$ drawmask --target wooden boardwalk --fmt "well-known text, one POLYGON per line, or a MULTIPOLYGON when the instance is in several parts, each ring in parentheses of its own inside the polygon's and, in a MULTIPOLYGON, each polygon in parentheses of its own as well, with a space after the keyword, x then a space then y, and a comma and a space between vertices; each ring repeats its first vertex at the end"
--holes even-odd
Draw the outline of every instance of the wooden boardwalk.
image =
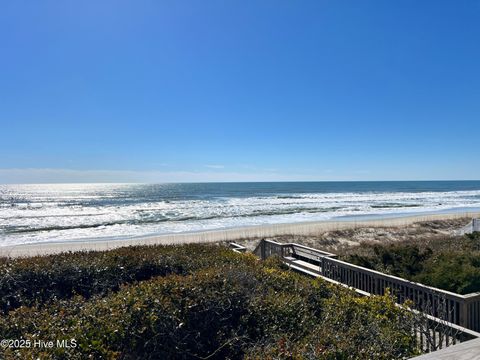
POLYGON ((458 344, 447 348, 413 358, 412 360, 472 360, 480 360, 480 339, 475 339, 458 344))
POLYGON ((480 219, 477 218, 473 218, 471 222, 455 232, 456 235, 459 235, 470 234, 474 232, 480 232, 480 219))
POLYGON ((335 254, 322 251, 293 243, 284 244, 268 240, 262 240, 255 250, 254 253, 262 259, 272 256, 278 256, 292 269, 310 276, 321 277, 330 282, 353 289, 358 293, 365 296, 378 295, 384 295, 388 289, 400 306, 408 299, 413 304, 410 310, 420 314, 423 322, 418 329, 412 329, 415 333, 422 351, 427 352, 434 351, 471 340, 480 338, 480 308, 480 293, 462 295, 427 286, 358 266, 337 259, 335 254))

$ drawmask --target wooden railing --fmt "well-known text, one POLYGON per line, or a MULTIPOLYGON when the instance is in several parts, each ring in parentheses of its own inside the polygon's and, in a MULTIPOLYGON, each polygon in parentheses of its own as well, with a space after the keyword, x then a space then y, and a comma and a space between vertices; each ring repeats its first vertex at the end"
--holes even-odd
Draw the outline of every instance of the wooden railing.
POLYGON ((427 312, 431 315, 475 331, 480 330, 480 293, 475 293, 466 295, 462 295, 427 286, 390 275, 358 266, 336 259, 322 257, 319 262, 319 273, 325 277, 354 288, 376 295, 384 295, 387 287, 397 299, 397 303, 403 303, 407 300, 410 300, 415 308, 423 312, 427 312))
MULTIPOLYGON (((441 332, 438 338, 433 331, 433 344, 426 344, 424 347, 427 351, 477 337, 477 333, 480 329, 480 293, 474 293, 466 295, 462 295, 424 285, 338 260, 334 254, 329 253, 294 243, 285 244, 263 239, 254 252, 262 259, 275 255, 280 257, 293 268, 304 272, 320 276, 328 280, 351 288, 364 295, 384 295, 388 288, 398 304, 404 304, 408 299, 411 308, 427 316, 429 322, 435 323, 437 328, 442 325, 450 330, 441 332), (309 267, 298 265, 296 258, 308 262, 309 267)), ((422 345, 425 340, 421 339, 422 345)))
POLYGON ((229 242, 229 247, 234 251, 240 253, 245 253, 247 250, 247 248, 243 246, 233 242, 231 242, 230 244, 229 242))
POLYGON ((417 314, 413 326, 413 333, 417 342, 417 346, 422 350, 422 353, 426 353, 438 350, 467 341, 480 338, 480 333, 475 332, 447 321, 442 320, 418 311, 409 309, 417 314))
POLYGON ((472 231, 475 232, 480 232, 480 219, 473 219, 472 222, 472 231))

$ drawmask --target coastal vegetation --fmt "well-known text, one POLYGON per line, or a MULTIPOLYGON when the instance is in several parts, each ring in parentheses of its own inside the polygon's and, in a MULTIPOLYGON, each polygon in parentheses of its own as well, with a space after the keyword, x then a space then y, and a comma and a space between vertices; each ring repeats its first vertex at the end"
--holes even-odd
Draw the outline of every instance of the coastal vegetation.
POLYGON ((0 262, 0 338, 53 341, 74 341, 75 347, 47 347, 1 348, 0 358, 87 359, 179 358, 183 359, 266 358, 381 359, 404 358, 418 353, 411 331, 413 321, 412 314, 396 306, 389 296, 366 298, 359 297, 351 290, 332 285, 320 279, 312 279, 290 271, 276 258, 260 261, 250 254, 239 254, 219 245, 185 245, 181 246, 140 246, 100 252, 67 253, 56 255, 18 259, 2 258, 0 262))
POLYGON ((362 266, 384 272, 435 287, 461 294, 466 294, 480 291, 480 233, 476 232, 462 236, 450 237, 445 237, 428 241, 423 244, 419 241, 415 242, 402 242, 395 244, 363 244, 358 249, 354 249, 348 254, 342 256, 343 260, 362 266))

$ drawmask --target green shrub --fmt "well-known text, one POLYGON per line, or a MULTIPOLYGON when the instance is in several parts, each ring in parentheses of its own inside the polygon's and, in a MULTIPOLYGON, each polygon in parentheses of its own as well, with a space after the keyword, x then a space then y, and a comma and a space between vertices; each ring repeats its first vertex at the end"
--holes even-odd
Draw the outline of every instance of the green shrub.
POLYGON ((427 247, 422 250, 416 245, 407 244, 385 245, 370 245, 369 255, 352 254, 345 257, 346 261, 365 267, 397 276, 431 286, 461 294, 466 294, 480 291, 480 232, 475 233, 452 239, 448 239, 448 248, 444 245, 431 248, 427 247))
POLYGON ((192 244, 183 246, 141 246, 121 248, 112 251, 67 253, 56 255, 17 259, 0 258, 0 311, 5 312, 23 305, 29 306, 58 299, 67 299, 77 294, 87 297, 97 294, 105 294, 111 291, 116 291, 121 285, 149 279, 156 276, 164 276, 170 274, 180 274, 184 275, 196 270, 213 265, 222 266, 231 262, 237 262, 239 257, 233 252, 223 247, 213 245, 209 246, 192 244))
POLYGON ((410 357, 414 354, 415 340, 410 334, 411 325, 413 321, 413 314, 400 311, 391 297, 387 295, 380 297, 362 298, 341 294, 337 294, 324 302, 324 316, 315 324, 304 338, 295 341, 284 335, 278 338, 276 343, 252 348, 247 357, 251 358, 292 359, 387 359, 410 357))
POLYGON ((446 290, 461 294, 466 294, 480 291, 480 252, 468 253, 458 253, 443 253, 439 254, 425 263, 424 271, 413 278, 413 280, 436 287, 446 290))
POLYGON ((373 256, 350 255, 347 259, 349 262, 372 269, 385 272, 402 277, 409 278, 423 271, 423 262, 432 256, 432 250, 428 248, 422 252, 417 246, 409 245, 389 245, 385 246, 375 245, 373 248, 373 256))
MULTIPOLYGON (((289 353, 299 357, 349 358, 358 353, 358 358, 399 358, 414 355, 416 351, 410 331, 409 314, 393 305, 390 298, 359 298, 352 291, 332 285, 320 279, 314 280, 287 270, 276 258, 262 262, 249 255, 237 254, 217 246, 184 247, 134 249, 135 254, 144 254, 152 264, 155 253, 169 259, 167 264, 176 264, 181 271, 160 272, 162 276, 153 276, 154 271, 147 272, 149 279, 140 280, 133 261, 135 257, 125 250, 129 270, 124 273, 110 267, 109 290, 89 290, 88 296, 68 294, 62 298, 49 297, 47 302, 12 309, 0 317, 0 339, 75 339, 79 345, 75 348, 44 348, 3 349, 0 358, 90 359, 193 359, 204 358, 215 359, 271 356, 277 358, 289 353), (198 250, 197 256, 190 256, 191 249, 198 250)), ((96 265, 115 264, 112 254, 70 254, 44 260, 46 264, 62 263, 64 268, 78 266, 83 270, 91 263, 91 278, 83 283, 91 288, 98 278, 106 279, 107 271, 102 272, 102 277, 97 276, 96 265), (69 258, 70 265, 59 260, 69 258)), ((31 263, 18 261, 13 268, 18 271, 20 263, 24 265, 23 271, 27 272, 31 263)), ((42 276, 41 268, 34 266, 36 279, 42 276)), ((53 267, 47 267, 48 272, 53 272, 53 267)), ((32 299, 37 299, 32 292, 32 299)))

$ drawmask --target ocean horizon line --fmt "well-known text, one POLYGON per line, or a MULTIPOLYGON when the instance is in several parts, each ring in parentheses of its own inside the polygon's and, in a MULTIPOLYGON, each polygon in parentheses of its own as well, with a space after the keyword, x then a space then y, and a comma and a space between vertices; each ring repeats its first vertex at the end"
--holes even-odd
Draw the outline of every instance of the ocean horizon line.
POLYGON ((100 184, 111 185, 151 185, 174 184, 234 184, 257 183, 334 183, 379 183, 390 182, 388 183, 397 182, 480 182, 480 179, 419 179, 417 180, 276 180, 254 181, 182 181, 150 182, 109 182, 105 181, 89 182, 20 182, 4 183, 0 182, 0 186, 7 185, 90 185, 100 184))

